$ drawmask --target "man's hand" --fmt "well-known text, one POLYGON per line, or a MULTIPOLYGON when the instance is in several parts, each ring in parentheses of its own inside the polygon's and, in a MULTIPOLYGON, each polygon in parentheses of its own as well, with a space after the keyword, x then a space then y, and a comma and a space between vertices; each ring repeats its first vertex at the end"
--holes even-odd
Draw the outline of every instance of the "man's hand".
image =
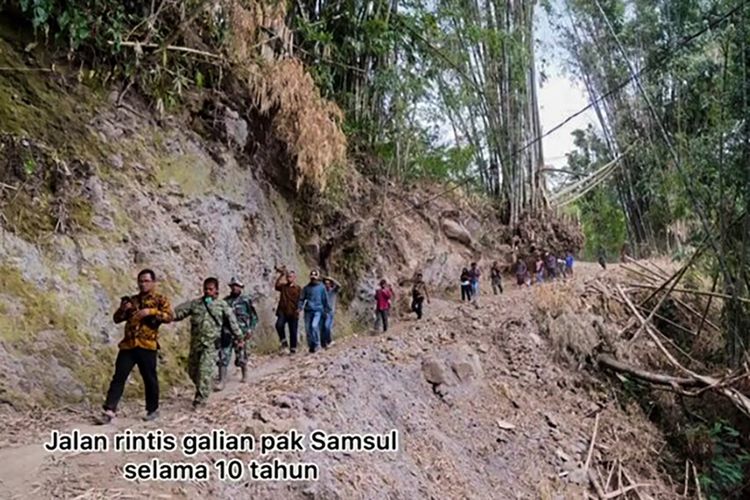
POLYGON ((134 309, 135 305, 128 299, 123 299, 122 301, 121 299, 120 309, 124 311, 129 311, 133 309, 134 309))
POLYGON ((145 308, 147 309, 142 309, 136 312, 134 316, 133 317, 134 320, 139 321, 149 316, 153 316, 153 310, 149 308, 145 308))

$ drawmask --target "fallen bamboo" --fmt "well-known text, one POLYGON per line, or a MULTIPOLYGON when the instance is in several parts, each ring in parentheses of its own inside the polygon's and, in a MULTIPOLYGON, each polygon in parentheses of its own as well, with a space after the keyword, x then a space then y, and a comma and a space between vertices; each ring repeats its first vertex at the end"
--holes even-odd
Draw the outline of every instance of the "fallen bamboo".
MULTIPOLYGON (((727 299, 733 299, 733 296, 717 292, 711 292, 702 290, 679 288, 675 287, 673 290, 674 292, 685 293, 695 295, 704 296, 727 299)), ((629 283, 628 286, 637 287, 635 288, 654 289, 658 287, 652 285, 629 283)), ((741 302, 746 303, 750 303, 750 298, 738 297, 737 299, 741 302)))
MULTIPOLYGON (((638 336, 645 326, 649 324, 664 302, 676 286, 697 257, 702 253, 703 246, 694 251, 690 258, 679 270, 666 280, 657 288, 654 291, 651 296, 658 293, 669 283, 669 288, 664 295, 660 298, 655 307, 651 310, 644 323, 636 331, 631 339, 631 343, 635 341, 638 336)), ((639 304, 644 306, 644 303, 639 304)))
POLYGON ((626 261, 635 265, 646 272, 653 277, 661 280, 666 278, 647 267, 643 264, 637 260, 625 254, 625 259, 626 261))
POLYGON ((696 489, 697 497, 698 495, 698 500, 702 500, 702 497, 700 485, 697 473, 695 466, 695 464, 691 462, 692 471, 696 489))
POLYGON ((654 263, 653 261, 647 260, 646 260, 644 265, 648 268, 651 269, 654 274, 661 277, 663 279, 667 279, 669 276, 666 271, 665 271, 654 263))
POLYGON ((587 472, 588 477, 597 494, 597 495, 600 500, 606 500, 606 494, 603 489, 597 478, 594 470, 590 469, 587 472))
MULTIPOLYGON (((703 312, 699 325, 696 331, 696 336, 699 336, 702 330, 704 324, 706 320, 712 303, 713 297, 710 297, 703 312)), ((718 281, 718 272, 714 274, 712 286, 711 291, 714 292, 718 281)))
MULTIPOLYGON (((157 49, 164 49, 172 51, 181 52, 190 54, 203 56, 214 59, 223 59, 223 56, 217 54, 188 47, 169 45, 162 47, 161 45, 154 43, 144 43, 128 41, 120 41, 119 45, 127 47, 157 49)), ((109 40, 108 45, 117 45, 117 42, 109 40)))
MULTIPOLYGON (((629 475, 626 470, 623 470, 623 474, 626 480, 632 485, 636 485, 637 483, 636 484, 629 475)), ((634 490, 635 495, 637 496, 639 500, 642 500, 642 497, 639 491, 637 490, 638 489, 634 490)))
POLYGON ((650 372, 617 360, 607 355, 601 354, 596 359, 598 363, 618 372, 629 374, 637 378, 653 384, 670 386, 689 387, 695 387, 704 386, 706 385, 692 378, 687 378, 677 377, 650 372))
MULTIPOLYGON (((687 333, 694 336, 697 334, 689 329, 659 314, 654 314, 654 317, 665 322, 666 323, 687 333)), ((649 311, 649 309, 641 306, 636 306, 643 311, 649 311)))
POLYGON ((659 337, 638 311, 619 285, 616 285, 617 289, 628 305, 635 316, 642 324, 645 330, 657 347, 665 356, 672 365, 681 371, 708 386, 713 385, 717 385, 715 390, 722 395, 726 397, 742 412, 750 418, 750 399, 739 391, 729 387, 720 387, 721 380, 709 376, 701 375, 688 369, 678 362, 676 358, 665 348, 659 337))
POLYGON ((612 499, 625 494, 638 488, 652 487, 653 485, 645 483, 640 484, 632 484, 628 486, 624 487, 612 492, 605 494, 604 498, 607 500, 612 499))
MULTIPOLYGON (((684 309, 688 313, 693 315, 698 318, 702 317, 701 313, 697 311, 692 307, 677 297, 673 297, 673 299, 677 305, 684 309)), ((722 332, 722 329, 714 323, 706 318, 704 323, 709 326, 718 332, 722 332)))
POLYGON ((657 282, 658 278, 646 274, 636 269, 629 267, 625 264, 624 264, 620 267, 622 268, 628 272, 630 272, 639 276, 647 280, 653 282, 657 282))
POLYGON ((591 461, 596 440, 598 428, 599 418, 600 413, 597 413, 595 417, 595 422, 590 445, 584 467, 584 471, 588 471, 591 461))

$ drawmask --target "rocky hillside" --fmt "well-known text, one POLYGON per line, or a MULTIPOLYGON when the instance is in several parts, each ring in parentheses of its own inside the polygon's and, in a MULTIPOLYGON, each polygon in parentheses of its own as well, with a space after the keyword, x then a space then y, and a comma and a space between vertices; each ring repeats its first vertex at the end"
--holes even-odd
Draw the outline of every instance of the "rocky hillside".
MULTIPOLYGON (((269 125, 272 118, 256 109, 234 108, 212 97, 191 96, 177 115, 157 116, 132 94, 121 100, 117 89, 79 83, 87 78, 83 69, 56 66, 23 35, 3 23, 0 34, 0 142, 0 283, 2 287, 0 306, 0 402, 16 407, 86 401, 98 402, 107 383, 121 330, 110 319, 121 295, 133 292, 136 272, 145 267, 153 268, 174 304, 197 295, 204 277, 215 275, 225 284, 232 275, 240 275, 259 304, 262 329, 259 350, 273 349, 273 266, 284 263, 305 275, 310 267, 321 267, 346 283, 342 316, 343 334, 369 322, 372 292, 381 276, 406 286, 415 269, 422 269, 430 286, 439 290, 454 285, 460 269, 474 259, 486 263, 500 256, 508 261, 513 234, 496 223, 492 208, 459 193, 436 197, 444 187, 419 184, 408 188, 374 184, 349 168, 334 174, 323 194, 296 190, 290 166, 292 160, 269 125), (25 68, 55 68, 49 71, 29 71, 25 68)), ((164 327, 162 380, 168 385, 184 382, 183 367, 186 340, 179 327, 164 327)))

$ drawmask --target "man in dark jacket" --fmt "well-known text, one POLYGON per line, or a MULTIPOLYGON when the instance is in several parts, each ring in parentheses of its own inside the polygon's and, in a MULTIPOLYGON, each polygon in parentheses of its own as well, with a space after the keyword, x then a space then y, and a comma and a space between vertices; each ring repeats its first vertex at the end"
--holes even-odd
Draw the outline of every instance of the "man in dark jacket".
POLYGON ((411 310, 417 314, 417 319, 421 319, 423 314, 423 304, 426 298, 428 305, 430 302, 429 295, 427 291, 426 283, 424 282, 422 273, 416 273, 415 279, 412 290, 412 299, 411 310))
POLYGON ((282 349, 289 347, 292 354, 296 352, 298 337, 298 321, 299 317, 298 304, 301 292, 301 288, 295 283, 296 279, 296 273, 292 270, 287 270, 285 266, 276 269, 278 274, 275 284, 275 290, 280 292, 279 302, 276 311, 277 319, 275 327, 278 334, 282 349), (289 325, 289 343, 287 343, 285 332, 286 325, 289 325))
POLYGON ((606 270, 606 254, 604 249, 601 245, 598 250, 598 255, 597 259, 599 264, 602 268, 606 270))

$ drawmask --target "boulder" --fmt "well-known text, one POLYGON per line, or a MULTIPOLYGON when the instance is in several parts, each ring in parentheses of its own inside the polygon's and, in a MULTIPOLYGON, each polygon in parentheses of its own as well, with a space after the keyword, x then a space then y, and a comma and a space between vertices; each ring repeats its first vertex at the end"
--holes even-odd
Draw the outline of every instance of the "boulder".
POLYGON ((227 138, 230 144, 235 145, 242 151, 247 143, 248 135, 248 125, 246 121, 240 117, 238 112, 228 108, 226 108, 224 118, 224 127, 227 138))
POLYGON ((438 360, 433 358, 433 359, 424 360, 422 364, 422 369, 425 379, 432 384, 445 384, 448 380, 443 364, 438 360))
POLYGON ((466 245, 471 246, 472 244, 472 239, 470 234, 466 228, 461 224, 451 219, 446 219, 441 220, 441 226, 443 231, 448 238, 458 241, 466 245))

